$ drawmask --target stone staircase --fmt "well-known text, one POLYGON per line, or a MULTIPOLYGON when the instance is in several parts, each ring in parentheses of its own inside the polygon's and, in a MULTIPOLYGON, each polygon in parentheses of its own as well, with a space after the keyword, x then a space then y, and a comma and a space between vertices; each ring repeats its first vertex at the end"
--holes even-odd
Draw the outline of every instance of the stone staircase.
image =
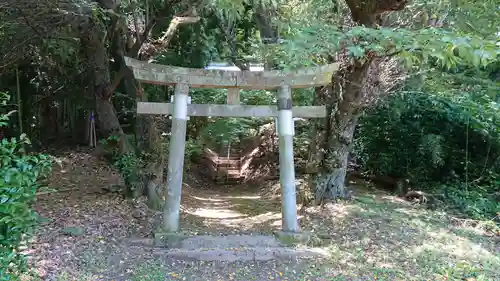
POLYGON ((206 161, 209 167, 209 172, 212 179, 216 182, 220 184, 235 184, 240 182, 244 179, 241 174, 241 150, 239 146, 229 143, 230 144, 225 144, 220 147, 217 152, 209 149, 205 149, 205 158, 209 161, 206 161))

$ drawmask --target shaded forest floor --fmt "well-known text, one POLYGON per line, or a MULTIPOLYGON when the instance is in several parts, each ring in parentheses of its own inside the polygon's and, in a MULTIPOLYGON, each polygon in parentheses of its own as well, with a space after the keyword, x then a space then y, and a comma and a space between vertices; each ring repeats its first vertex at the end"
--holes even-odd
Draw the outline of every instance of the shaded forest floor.
MULTIPOLYGON (((160 214, 147 210, 143 200, 134 201, 124 200, 120 194, 103 192, 103 187, 122 184, 119 175, 105 164, 84 151, 65 153, 60 166, 56 166, 49 183, 57 192, 40 195, 36 207, 41 224, 29 253, 43 280, 261 280, 500 280, 500 237, 481 228, 469 226, 444 213, 427 210, 381 192, 361 187, 354 187, 357 200, 306 208, 300 215, 301 229, 315 233, 308 246, 321 247, 329 253, 329 257, 312 261, 216 262, 178 260, 157 255, 153 247, 134 246, 131 242, 150 238, 160 214)), ((214 187, 193 177, 187 178, 183 191, 181 227, 193 235, 207 234, 216 235, 239 234, 268 234, 281 226, 279 201, 262 195, 261 189, 239 186, 214 187)))

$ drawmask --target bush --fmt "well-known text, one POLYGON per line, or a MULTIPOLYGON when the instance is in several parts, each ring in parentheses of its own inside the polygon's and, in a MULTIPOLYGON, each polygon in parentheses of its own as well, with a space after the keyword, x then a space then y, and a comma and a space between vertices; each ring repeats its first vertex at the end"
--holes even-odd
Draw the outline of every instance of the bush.
POLYGON ((359 163, 365 171, 381 176, 391 176, 397 178, 409 178, 414 188, 440 195, 444 201, 456 210, 476 219, 493 218, 500 207, 492 195, 500 192, 500 127, 498 123, 500 119, 500 109, 492 99, 486 95, 457 95, 451 96, 413 92, 398 92, 366 112, 360 120, 355 143, 355 154, 359 163))
POLYGON ((391 175, 395 177, 409 177, 415 181, 420 182, 430 181, 435 182, 446 182, 450 180, 457 180, 470 181, 478 179, 484 180, 500 173, 500 164, 498 160, 500 153, 499 129, 495 124, 500 116, 500 112, 495 112, 499 116, 488 116, 479 103, 473 103, 465 106, 447 98, 425 94, 403 92, 393 96, 369 111, 361 118, 356 141, 356 154, 361 165, 367 170, 379 175, 391 175))
MULTIPOLYGON (((27 243, 34 230, 36 219, 36 214, 32 208, 33 203, 40 186, 37 182, 40 177, 47 174, 50 170, 51 166, 51 162, 48 156, 42 154, 34 155, 27 155, 24 151, 23 147, 30 144, 29 140, 24 134, 18 138, 6 139, 2 139, 0 145, 0 161, 1 165, 0 170, 0 280, 19 280, 21 274, 25 273, 29 270, 26 257, 20 253, 21 247, 27 243)), ((7 126, 8 114, 2 114, 0 118, 0 127, 7 126)), ((4 106, 8 99, 8 95, 2 94, 2 105, 4 106)))
POLYGON ((442 201, 447 203, 447 207, 451 212, 464 215, 467 217, 477 220, 492 220, 498 223, 500 223, 499 219, 500 203, 497 199, 495 193, 489 193, 489 187, 473 186, 471 190, 469 190, 470 187, 466 186, 462 183, 453 184, 449 183, 436 186, 434 188, 437 195, 442 201))

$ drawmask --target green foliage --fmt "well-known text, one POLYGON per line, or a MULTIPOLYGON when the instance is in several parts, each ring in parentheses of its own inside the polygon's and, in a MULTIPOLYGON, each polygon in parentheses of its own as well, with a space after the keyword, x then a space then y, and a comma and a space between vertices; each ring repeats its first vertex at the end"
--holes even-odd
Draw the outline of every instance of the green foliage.
POLYGON ((137 170, 139 166, 140 168, 140 159, 133 153, 124 153, 126 154, 115 155, 113 164, 116 168, 117 167, 126 183, 129 182, 134 182, 134 178, 137 174, 137 170))
POLYGON ((117 168, 121 175, 125 183, 128 192, 135 192, 136 185, 140 182, 139 172, 144 163, 134 152, 120 153, 119 148, 118 142, 120 141, 120 136, 112 135, 107 138, 100 140, 100 144, 110 150, 110 160, 113 166, 117 168))
POLYGON ((309 1, 296 1, 283 6, 284 12, 281 18, 282 34, 287 40, 278 49, 275 54, 286 68, 325 63, 326 56, 344 52, 356 59, 362 61, 373 55, 379 56, 396 55, 408 66, 419 66, 431 62, 436 62, 448 68, 464 65, 485 66, 495 60, 498 55, 498 37, 494 34, 499 31, 492 26, 498 25, 498 4, 493 1, 485 1, 482 6, 464 1, 413 1, 402 11, 392 13, 386 17, 386 27, 346 26, 346 19, 351 12, 338 1, 311 0, 309 1), (488 26, 474 27, 476 19, 487 17, 488 26), (436 19, 440 24, 431 24, 430 18, 436 19))
POLYGON ((361 120, 358 133, 357 149, 366 168, 374 171, 379 174, 390 174, 396 176, 412 176, 417 180, 465 179, 466 175, 471 179, 478 178, 484 179, 496 173, 500 172, 500 168, 496 160, 500 155, 500 149, 498 119, 500 115, 500 108, 489 98, 484 96, 476 100, 465 97, 449 97, 411 92, 402 92, 382 102, 372 109, 368 110, 361 120))
MULTIPOLYGON (((429 191, 438 195, 456 211, 473 218, 490 219, 495 217, 500 207, 493 195, 500 191, 500 107, 495 101, 499 88, 490 82, 478 79, 472 79, 464 83, 467 73, 449 74, 440 75, 435 71, 431 78, 427 79, 419 88, 429 92, 403 91, 394 94, 367 111, 361 118, 357 133, 355 151, 359 161, 365 170, 375 174, 409 178, 416 188, 429 191), (437 81, 445 81, 445 86, 437 81), (439 80, 445 76, 448 80, 439 80)), ((408 84, 410 88, 416 88, 411 79, 408 84)), ((478 77, 482 74, 475 71, 474 75, 478 77)))
POLYGON ((201 153, 202 155, 203 148, 198 141, 191 139, 190 139, 186 141, 185 152, 185 171, 189 170, 191 163, 195 162, 196 160, 200 159, 201 153))
MULTIPOLYGON (((482 220, 493 220, 500 224, 500 203, 491 192, 492 186, 484 186, 476 185, 472 186, 466 186, 464 183, 448 184, 439 185, 434 187, 435 192, 438 193, 441 200, 447 203, 449 209, 456 213, 463 214, 473 219, 482 220)), ((498 186, 499 182, 496 182, 498 192, 498 186)))
MULTIPOLYGON (((202 143, 209 144, 228 142, 237 142, 242 139, 256 135, 262 125, 274 122, 273 118, 223 118, 214 117, 210 118, 194 118, 189 122, 188 126, 196 127, 198 138, 202 143), (196 122, 202 124, 201 126, 195 126, 196 122)), ((276 92, 264 90, 241 90, 240 94, 241 100, 241 104, 248 105, 267 105, 272 106, 276 105, 276 92)), ((225 104, 227 96, 227 91, 218 89, 195 89, 192 91, 193 103, 208 104, 206 103, 219 104, 225 104)), ((314 93, 312 89, 307 88, 305 89, 294 89, 293 94, 293 99, 294 105, 312 105, 314 93)), ((297 134, 309 132, 308 131, 298 131, 297 134)))
MULTIPOLYGON (((24 146, 30 145, 29 139, 24 134, 18 138, 2 139, 0 146, 0 260, 0 280, 20 280, 20 275, 28 271, 28 266, 26 258, 20 251, 22 246, 26 244, 34 230, 37 216, 32 207, 36 197, 36 193, 40 188, 37 180, 48 173, 51 167, 51 162, 49 157, 43 154, 33 155, 27 155, 24 150, 24 146)), ((2 114, 0 118, 0 127, 4 127, 8 120, 8 116, 2 114)), ((5 107, 8 96, 2 94, 2 107, 5 107)))
POLYGON ((237 142, 242 138, 247 137, 255 133, 255 125, 256 123, 254 119, 244 118, 217 118, 202 130, 201 133, 203 139, 205 143, 216 144, 220 144, 228 142, 230 143, 237 142))

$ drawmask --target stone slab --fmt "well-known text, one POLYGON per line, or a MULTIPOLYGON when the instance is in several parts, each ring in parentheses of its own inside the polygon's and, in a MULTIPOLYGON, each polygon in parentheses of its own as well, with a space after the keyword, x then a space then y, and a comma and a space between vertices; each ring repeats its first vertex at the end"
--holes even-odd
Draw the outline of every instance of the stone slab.
POLYGON ((170 257, 182 260, 218 261, 225 261, 229 262, 242 261, 258 261, 281 260, 292 260, 318 258, 325 258, 329 256, 328 252, 322 249, 316 248, 311 248, 297 249, 282 247, 273 247, 269 248, 257 247, 255 248, 230 248, 226 249, 216 248, 209 249, 205 248, 191 250, 183 249, 173 249, 169 250, 161 249, 155 250, 154 253, 157 256, 161 256, 170 257))
POLYGON ((239 235, 213 236, 205 235, 184 238, 178 241, 177 247, 162 248, 158 248, 153 251, 156 256, 168 257, 183 260, 218 261, 225 261, 229 262, 240 261, 257 261, 280 260, 291 260, 315 258, 325 258, 329 256, 328 252, 320 248, 297 247, 295 248, 288 247, 274 236, 258 235, 239 235))
POLYGON ((203 248, 220 248, 224 249, 229 248, 241 248, 246 247, 250 248, 259 247, 278 247, 283 245, 272 236, 260 235, 225 235, 219 236, 201 235, 197 236, 190 237, 182 241, 181 248, 193 250, 203 248))

